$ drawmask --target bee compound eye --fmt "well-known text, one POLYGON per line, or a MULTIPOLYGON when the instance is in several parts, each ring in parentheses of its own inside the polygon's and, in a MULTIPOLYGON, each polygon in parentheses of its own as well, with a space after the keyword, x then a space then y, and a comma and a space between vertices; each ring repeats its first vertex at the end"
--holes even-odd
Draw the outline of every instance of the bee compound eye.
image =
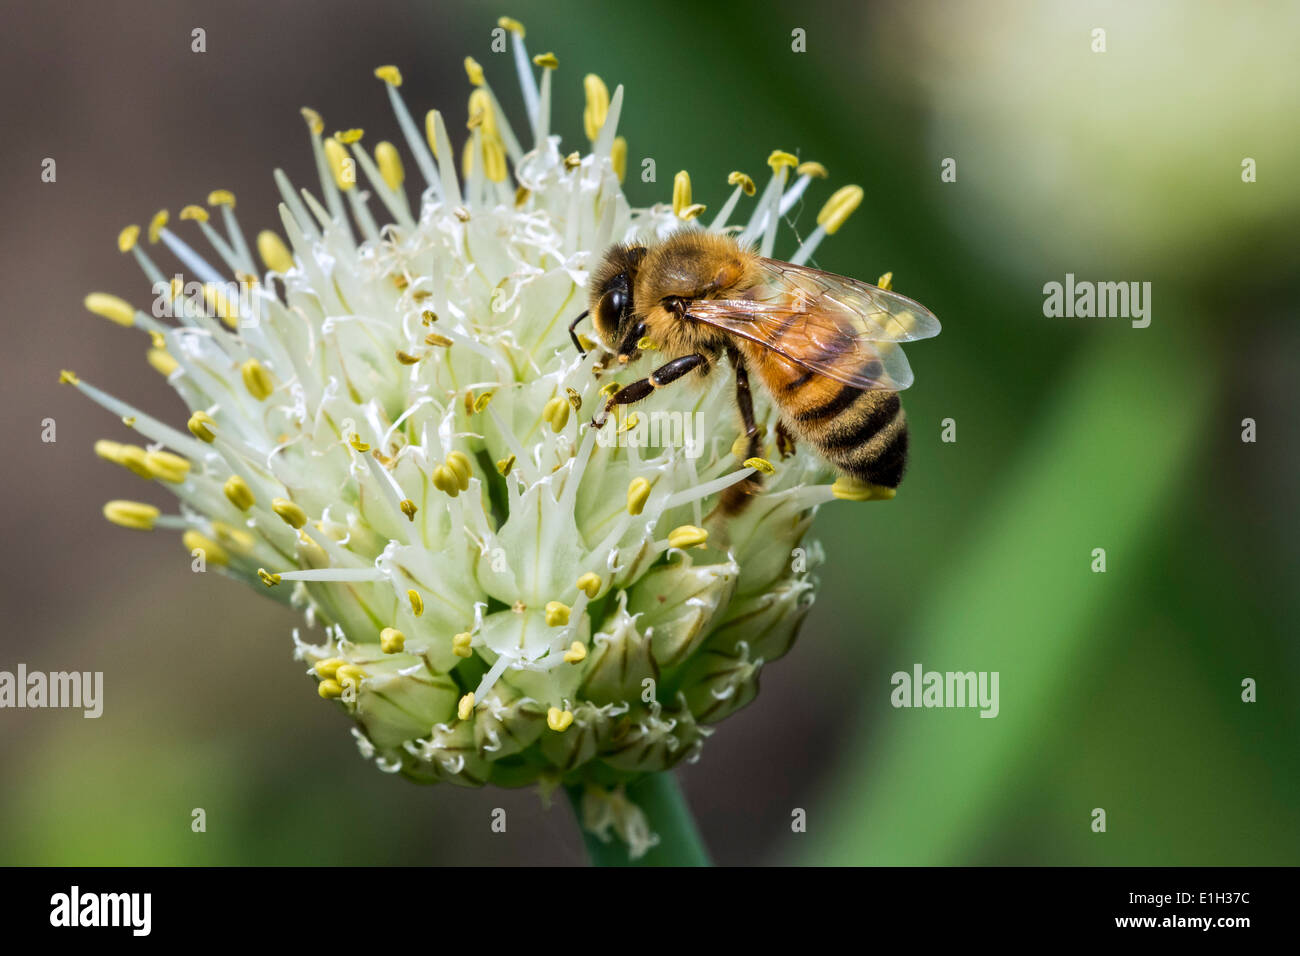
POLYGON ((617 333, 626 301, 625 293, 620 290, 612 290, 601 296, 594 313, 593 318, 597 331, 606 342, 612 340, 617 333))

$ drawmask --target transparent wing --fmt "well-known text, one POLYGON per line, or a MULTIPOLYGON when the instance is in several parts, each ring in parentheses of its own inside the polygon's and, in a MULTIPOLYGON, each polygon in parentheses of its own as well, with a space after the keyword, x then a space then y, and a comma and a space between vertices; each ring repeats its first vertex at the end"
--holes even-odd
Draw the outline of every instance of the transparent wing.
POLYGON ((863 282, 770 259, 760 259, 761 281, 729 299, 701 299, 690 302, 686 315, 741 336, 810 371, 858 388, 900 391, 912 383, 912 372, 898 343, 936 336, 941 325, 929 310, 908 298, 863 282))

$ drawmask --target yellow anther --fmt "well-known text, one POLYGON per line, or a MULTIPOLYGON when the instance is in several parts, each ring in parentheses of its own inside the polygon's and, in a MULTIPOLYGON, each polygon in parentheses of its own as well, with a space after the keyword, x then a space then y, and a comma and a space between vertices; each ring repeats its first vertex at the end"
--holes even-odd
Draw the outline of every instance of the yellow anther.
POLYGON ((590 351, 596 347, 596 343, 589 337, 580 333, 578 336, 579 342, 585 351, 590 351))
POLYGON ((746 459, 743 463, 744 467, 754 469, 765 475, 770 475, 775 474, 776 469, 774 465, 766 459, 759 457, 752 457, 746 459))
POLYGON ((370 451, 371 446, 360 438, 359 434, 354 432, 350 434, 348 442, 351 447, 358 452, 363 454, 370 451))
POLYGON ((579 392, 572 387, 566 386, 565 390, 568 402, 575 412, 580 411, 582 406, 582 398, 579 392))
POLYGON ((464 695, 459 701, 457 711, 458 716, 460 720, 465 720, 469 719, 473 712, 475 705, 475 696, 472 692, 464 695))
POLYGON ((620 184, 624 181, 626 174, 628 148, 626 139, 621 136, 616 136, 611 146, 611 165, 620 184))
POLYGON ((192 414, 187 423, 188 430, 196 437, 205 442, 212 443, 215 438, 215 433, 211 430, 216 423, 214 419, 204 411, 197 411, 192 414))
POLYGON ((285 498, 277 497, 272 499, 271 504, 272 510, 294 529, 300 529, 307 523, 307 513, 297 504, 285 498))
POLYGON ((287 273, 293 266, 293 258, 287 246, 277 233, 269 230, 262 230, 257 237, 257 246, 259 255, 267 269, 280 273, 287 273))
POLYGON ((125 500, 110 500, 103 506, 103 514, 111 522, 123 527, 139 530, 151 531, 161 511, 155 506, 140 502, 125 500))
POLYGON ((165 208, 155 213, 151 220, 147 231, 149 242, 153 244, 158 242, 162 230, 167 224, 169 220, 169 213, 165 208))
POLYGON ((136 420, 136 416, 124 416, 120 419, 124 425, 128 427, 134 427, 136 420))
POLYGON ((280 584, 282 579, 280 574, 274 574, 269 572, 263 568, 259 568, 257 572, 259 578, 264 585, 269 588, 280 584))
POLYGON ((270 374, 264 366, 255 358, 250 358, 240 365, 242 379, 246 389, 257 401, 263 401, 271 395, 274 388, 274 384, 270 374))
POLYGON ((436 313, 431 310, 422 310, 421 317, 422 324, 427 325, 438 321, 438 317, 436 313))
POLYGON ((338 657, 319 660, 312 666, 316 673, 323 678, 329 679, 333 679, 337 672, 338 668, 345 664, 344 660, 338 657))
POLYGON ((483 137, 482 145, 484 160, 484 171, 489 181, 497 183, 504 182, 508 174, 504 144, 498 134, 491 137, 483 137))
POLYGON ((404 181, 404 167, 398 150, 391 142, 382 141, 375 146, 375 160, 381 176, 385 183, 390 189, 395 191, 399 190, 404 181))
POLYGON ((585 593, 589 599, 594 599, 599 592, 602 585, 602 581, 599 575, 592 572, 586 572, 577 579, 576 584, 577 589, 585 593))
POLYGON ((545 610, 545 620, 548 626, 555 627, 569 624, 571 610, 569 606, 557 601, 552 601, 547 603, 545 610))
POLYGON ((618 383, 614 381, 608 382, 599 389, 599 395, 604 398, 608 398, 618 391, 619 391, 620 387, 618 383))
POLYGON ((626 416, 620 431, 624 433, 629 432, 636 428, 640 422, 639 413, 633 412, 626 416))
POLYGON ((566 171, 571 171, 581 166, 582 160, 581 154, 575 150, 564 157, 563 163, 566 171))
POLYGON ((118 464, 121 452, 124 446, 120 443, 105 439, 101 439, 94 443, 94 451, 97 456, 105 460, 118 464))
POLYGON ((148 472, 155 478, 174 484, 178 484, 184 482, 191 468, 191 463, 185 458, 167 451, 156 450, 147 452, 144 459, 148 472))
POLYGON ((468 632, 457 633, 453 638, 452 647, 454 655, 461 658, 469 658, 472 654, 471 645, 472 635, 468 632))
POLYGON ((691 179, 687 170, 681 170, 674 177, 672 200, 672 208, 674 213, 680 217, 683 211, 692 204, 692 192, 691 179))
POLYGON ((472 474, 472 464, 467 455, 459 451, 453 451, 448 455, 447 464, 456 474, 461 490, 468 490, 469 480, 472 474))
POLYGON ((205 561, 217 565, 227 565, 229 561, 229 555, 219 544, 194 529, 189 529, 182 534, 182 544, 188 552, 201 551, 205 561))
POLYGON ((561 709, 557 707, 550 707, 547 716, 547 723, 551 730, 558 732, 563 732, 573 723, 574 717, 571 711, 561 709))
POLYGON ((418 364, 420 357, 411 354, 402 350, 396 350, 395 355, 400 364, 410 366, 418 364))
POLYGON ((503 16, 498 19, 498 26, 509 31, 522 39, 525 35, 525 28, 521 22, 511 17, 503 16))
POLYGON ((513 468, 516 461, 516 456, 512 454, 504 458, 499 460, 495 463, 497 471, 504 477, 508 475, 513 468))
POLYGON ((207 198, 208 204, 212 206, 228 206, 234 209, 236 202, 233 192, 223 189, 218 189, 210 192, 207 198))
POLYGON ((671 548, 683 549, 693 547, 702 547, 708 539, 708 532, 704 529, 690 525, 682 525, 670 532, 668 536, 668 542, 671 548))
POLYGON ((326 679, 321 681, 318 685, 318 693, 321 698, 328 699, 339 699, 343 694, 343 688, 337 681, 330 679, 326 679))
POLYGON ((738 171, 732 171, 729 175, 727 180, 729 185, 735 186, 739 185, 744 193, 749 196, 753 196, 756 191, 756 186, 752 178, 744 172, 738 171))
POLYGON ((553 432, 560 433, 568 422, 571 407, 566 399, 557 397, 548 401, 544 407, 542 414, 543 419, 550 424, 553 432))
POLYGON ((410 605, 414 616, 418 617, 422 615, 424 608, 424 603, 422 597, 419 592, 413 589, 408 589, 407 594, 410 605))
POLYGON ((94 314, 100 316, 124 327, 130 327, 134 325, 135 317, 135 310, 129 303, 119 297, 106 293, 92 293, 87 295, 83 301, 85 308, 94 314))
POLYGON ((59 383, 75 385, 80 383, 79 377, 73 371, 64 369, 59 372, 59 383))
POLYGON ((658 344, 652 339, 647 336, 638 340, 637 348, 644 351, 657 351, 659 348, 658 344))
POLYGON ((864 193, 861 187, 854 185, 847 185, 836 191, 819 212, 816 223, 823 227, 827 234, 834 234, 863 200, 864 193))
POLYGON ((337 669, 335 676, 335 680, 345 687, 350 683, 357 687, 366 676, 365 672, 360 666, 353 664, 344 664, 337 669))
POLYGON ((364 135, 364 129, 353 128, 347 130, 336 132, 334 138, 344 145, 350 145, 360 141, 364 135))
POLYGON ((240 475, 232 475, 223 483, 223 492, 230 502, 241 511, 246 511, 255 504, 255 496, 246 481, 240 475))
POLYGON ((558 68, 558 58, 551 52, 536 55, 531 59, 534 64, 544 69, 554 69, 558 68))
POLYGON ((452 339, 446 336, 436 333, 430 333, 424 338, 425 344, 436 347, 449 348, 454 344, 452 339))
POLYGON ((705 204, 695 203, 684 208, 678 215, 684 221, 689 221, 696 218, 706 211, 707 207, 705 204))
POLYGON ((483 85, 485 81, 483 69, 479 63, 472 57, 467 56, 464 61, 464 65, 469 81, 473 86, 478 87, 483 85))
POLYGON ((203 299, 210 313, 221 319, 230 329, 238 328, 239 314, 238 308, 229 299, 219 285, 209 282, 203 284, 202 291, 203 299))
POLYGON ((387 654, 399 653, 404 649, 405 635, 400 631, 391 627, 387 627, 382 630, 380 636, 380 642, 381 650, 387 654))
POLYGON ((191 204, 183 207, 178 214, 181 221, 189 221, 208 222, 210 217, 206 209, 199 205, 191 204))
POLYGON ((832 492, 835 497, 843 500, 854 501, 890 500, 896 496, 896 489, 877 485, 844 476, 840 476, 832 486, 832 492))
POLYGON ((487 391, 475 398, 473 405, 473 412, 479 413, 486 409, 488 405, 494 396, 495 391, 487 391))
POLYGON ((630 515, 636 516, 641 514, 648 499, 651 491, 651 483, 644 477, 637 477, 630 482, 627 494, 627 509, 630 515))
POLYGON ((431 479, 435 487, 439 490, 454 498, 460 493, 459 481, 455 473, 451 468, 444 464, 436 467, 432 472, 431 479))
POLYGON ((587 655, 587 650, 586 645, 578 641, 573 641, 563 656, 563 660, 568 663, 579 663, 585 659, 587 655))
POLYGON ((150 480, 154 477, 147 463, 147 454, 144 449, 137 446, 127 444, 121 446, 117 462, 140 477, 150 480))
POLYGON ((805 175, 814 178, 827 178, 828 172, 822 163, 812 161, 807 161, 796 166, 796 173, 801 176, 805 175))
POLYGON ((438 156, 437 137, 436 132, 438 121, 440 115, 438 110, 431 109, 426 113, 425 126, 426 140, 432 154, 436 160, 438 156))
POLYGON ((768 157, 767 163, 774 172, 778 171, 782 167, 794 167, 798 165, 798 158, 792 154, 788 152, 780 150, 774 150, 768 157))
POLYGON ((308 126, 310 132, 314 135, 320 135, 324 129, 324 123, 320 114, 315 110, 309 107, 303 107, 300 111, 308 126))
POLYGON ((256 540, 250 532, 244 529, 232 526, 223 522, 213 521, 212 527, 222 545, 228 549, 243 554, 250 554, 255 548, 256 540))
POLYGON ((152 347, 156 349, 166 349, 166 338, 160 331, 150 331, 149 333, 152 347))
POLYGON ((409 521, 413 522, 418 509, 414 502, 410 499, 404 499, 400 502, 399 507, 403 514, 407 517, 409 521))
POLYGON ((889 271, 880 276, 876 284, 880 289, 888 291, 892 289, 893 272, 889 271))
POLYGON ((467 112, 468 114, 467 129, 480 128, 484 136, 497 136, 497 128, 493 111, 491 98, 486 89, 477 88, 469 95, 467 112))
POLYGON ((400 87, 402 84, 402 76, 398 67, 391 65, 386 65, 375 68, 374 73, 375 76, 393 87, 400 87))
POLYGON ((137 243, 141 228, 137 225, 129 225, 123 228, 119 234, 117 242, 119 252, 125 253, 134 248, 137 243))
POLYGON ((355 185, 355 167, 354 162, 342 144, 335 137, 329 137, 324 140, 323 146, 327 164, 336 185, 340 190, 346 191, 352 189, 355 185))
POLYGON ((589 73, 584 78, 585 105, 583 118, 585 131, 588 139, 594 142, 607 119, 610 99, 608 90, 603 80, 597 74, 589 73))

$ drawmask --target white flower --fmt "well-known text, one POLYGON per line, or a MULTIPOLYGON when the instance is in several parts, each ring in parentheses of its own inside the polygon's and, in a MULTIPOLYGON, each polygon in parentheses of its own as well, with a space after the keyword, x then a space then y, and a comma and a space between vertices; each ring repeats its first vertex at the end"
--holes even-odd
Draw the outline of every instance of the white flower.
MULTIPOLYGON (((510 24, 529 122, 515 132, 472 59, 469 134, 458 175, 444 118, 430 111, 422 134, 402 101, 397 69, 378 69, 425 187, 411 206, 398 151, 386 142, 367 153, 359 129, 326 137, 320 116, 304 109, 320 174, 320 196, 298 190, 277 170, 286 243, 270 232, 257 237, 260 270, 234 218, 234 197, 221 190, 208 197, 225 224, 219 232, 202 206, 185 207, 216 255, 200 254, 156 215, 147 232, 181 262, 185 278, 172 281, 127 228, 118 241, 156 286, 153 315, 101 293, 86 299, 90 310, 151 335, 150 363, 167 377, 191 411, 188 431, 173 428, 65 372, 63 377, 142 435, 147 447, 101 441, 98 454, 167 485, 182 503, 176 516, 138 502, 109 502, 105 515, 127 527, 178 529, 192 555, 295 605, 325 629, 322 643, 294 642, 322 697, 334 699, 357 721, 363 756, 414 779, 469 784, 581 783, 613 793, 624 837, 643 847, 652 839, 618 796, 620 783, 698 754, 707 727, 753 698, 762 664, 786 652, 812 599, 813 551, 791 560, 818 505, 832 498, 826 465, 802 452, 781 463, 754 504, 736 519, 708 518, 718 491, 753 474, 731 451, 740 429, 726 375, 713 376, 707 388, 674 387, 599 432, 587 424, 606 382, 568 340, 568 323, 584 308, 587 271, 610 243, 701 227, 686 176, 678 175, 673 203, 631 210, 619 185, 628 150, 616 131, 624 93, 586 77, 588 153, 565 155, 549 127, 555 58, 543 56, 539 87, 518 26, 510 24), (668 446, 639 447, 658 431, 672 434, 668 446)), ((732 229, 770 253, 781 216, 823 170, 780 152, 746 225, 729 225, 752 181, 741 174, 709 229, 732 229)), ((799 255, 803 259, 828 231, 819 227, 799 255)), ((775 420, 760 399, 760 420, 775 420)))

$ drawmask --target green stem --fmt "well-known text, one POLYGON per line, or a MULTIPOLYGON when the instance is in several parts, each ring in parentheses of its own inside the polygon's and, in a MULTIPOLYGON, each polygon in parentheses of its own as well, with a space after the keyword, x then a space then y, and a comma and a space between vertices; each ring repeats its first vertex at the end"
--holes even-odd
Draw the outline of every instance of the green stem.
POLYGON ((627 846, 615 836, 605 843, 581 826, 581 804, 584 788, 581 784, 565 787, 576 816, 592 865, 597 866, 710 866, 711 862, 692 815, 676 779, 671 770, 647 775, 627 785, 627 797, 645 813, 650 828, 659 838, 658 843, 637 860, 630 860, 627 846))

